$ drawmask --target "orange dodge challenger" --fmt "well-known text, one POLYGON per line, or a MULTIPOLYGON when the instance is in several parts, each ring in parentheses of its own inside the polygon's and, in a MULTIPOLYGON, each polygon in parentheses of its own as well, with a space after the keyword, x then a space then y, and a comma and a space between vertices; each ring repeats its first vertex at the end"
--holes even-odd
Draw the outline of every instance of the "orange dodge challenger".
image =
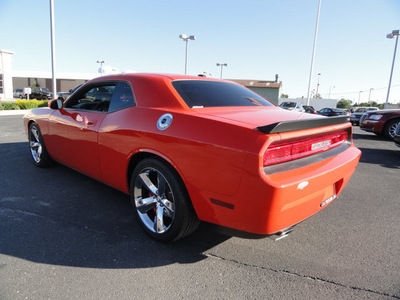
POLYGON ((24 125, 28 137, 31 157, 38 167, 45 167, 55 161, 61 163, 130 195, 138 222, 151 237, 159 241, 173 241, 192 233, 201 220, 251 233, 264 235, 273 234, 284 236, 292 227, 325 207, 338 196, 355 170, 361 153, 352 142, 352 127, 347 117, 324 117, 281 109, 245 87, 228 81, 191 76, 152 74, 124 74, 101 77, 91 80, 79 88, 64 102, 59 99, 52 100, 47 108, 32 109, 24 118, 24 125))

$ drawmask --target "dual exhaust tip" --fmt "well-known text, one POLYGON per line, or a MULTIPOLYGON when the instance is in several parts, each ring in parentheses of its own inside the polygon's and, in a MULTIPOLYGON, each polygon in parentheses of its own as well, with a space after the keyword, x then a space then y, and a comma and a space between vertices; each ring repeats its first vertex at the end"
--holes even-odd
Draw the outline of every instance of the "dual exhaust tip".
POLYGON ((286 237, 294 230, 294 226, 289 226, 291 227, 288 227, 271 235, 271 236, 269 237, 275 241, 277 241, 286 237))

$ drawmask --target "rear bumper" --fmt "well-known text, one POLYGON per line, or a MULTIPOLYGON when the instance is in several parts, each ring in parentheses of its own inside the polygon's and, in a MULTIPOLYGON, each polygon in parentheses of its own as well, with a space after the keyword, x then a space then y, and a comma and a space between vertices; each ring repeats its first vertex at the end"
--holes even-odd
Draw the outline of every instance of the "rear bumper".
MULTIPOLYGON (((238 191, 235 195, 230 197, 214 194, 204 191, 199 191, 202 197, 207 198, 208 204, 199 211, 195 209, 200 219, 228 227, 256 234, 272 234, 298 223, 311 216, 324 208, 340 194, 352 175, 360 158, 361 152, 352 144, 348 149, 337 155, 310 165, 284 172, 266 175, 263 168, 258 169, 258 174, 249 172, 243 177, 238 191)), ((259 162, 257 157, 249 157, 247 170, 259 162)))

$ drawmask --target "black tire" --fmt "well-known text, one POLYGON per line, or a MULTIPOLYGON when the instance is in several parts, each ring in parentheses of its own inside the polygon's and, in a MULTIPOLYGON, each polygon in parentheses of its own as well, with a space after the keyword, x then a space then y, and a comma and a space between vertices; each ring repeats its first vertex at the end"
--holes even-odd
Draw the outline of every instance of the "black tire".
POLYGON ((53 161, 49 155, 46 148, 39 128, 37 124, 36 123, 32 123, 29 127, 29 132, 28 136, 29 138, 29 144, 31 156, 34 162, 37 167, 45 167, 49 166, 53 164, 53 161))
POLYGON ((131 201, 138 221, 147 234, 157 241, 164 242, 176 241, 192 233, 199 226, 199 221, 192 205, 187 191, 182 180, 177 172, 168 164, 156 158, 148 158, 141 161, 135 168, 132 174, 130 186, 131 201))
POLYGON ((386 125, 385 124, 384 133, 385 137, 389 139, 389 140, 393 140, 394 138, 394 133, 397 126, 400 122, 400 119, 396 119, 388 121, 386 125))

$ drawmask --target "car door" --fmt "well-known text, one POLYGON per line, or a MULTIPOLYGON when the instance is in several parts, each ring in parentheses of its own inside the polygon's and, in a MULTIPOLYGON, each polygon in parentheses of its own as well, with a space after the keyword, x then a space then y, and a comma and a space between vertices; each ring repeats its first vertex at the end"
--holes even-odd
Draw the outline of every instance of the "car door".
POLYGON ((81 90, 78 94, 71 96, 64 104, 63 108, 54 112, 49 119, 49 125, 47 138, 52 157, 56 160, 66 165, 98 180, 102 180, 99 164, 98 147, 98 132, 102 122, 107 112, 116 83, 98 83, 87 86, 81 90), (102 89, 102 93, 97 92, 102 89))
POLYGON ((105 117, 99 129, 98 139, 99 149, 99 162, 103 180, 107 184, 122 191, 126 191, 127 186, 126 178, 129 156, 138 140, 138 136, 134 129, 138 128, 135 126, 140 118, 140 112, 135 108, 136 103, 132 88, 129 82, 119 81, 115 87, 107 115, 105 117))

